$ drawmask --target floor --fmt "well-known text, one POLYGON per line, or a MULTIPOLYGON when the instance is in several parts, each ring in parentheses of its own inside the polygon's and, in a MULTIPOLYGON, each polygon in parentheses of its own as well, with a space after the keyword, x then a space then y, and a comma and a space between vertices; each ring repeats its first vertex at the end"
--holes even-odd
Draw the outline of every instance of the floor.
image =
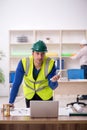
MULTIPOLYGON (((76 101, 76 95, 55 95, 54 98, 54 100, 58 100, 59 102, 59 106, 61 107, 65 107, 67 103, 68 103, 76 101)), ((15 101, 14 105, 16 105, 14 106, 18 108, 22 107, 26 107, 25 102, 24 96, 20 95, 22 96, 18 96, 15 101)), ((0 97, 0 108, 1 106, 2 108, 3 104, 7 104, 9 100, 9 98, 7 97, 0 97)), ((83 101, 87 103, 87 99, 86 101, 83 101)))
MULTIPOLYGON (((14 106, 18 108, 21 107, 26 107, 25 104, 24 97, 22 96, 18 96, 15 101, 14 105, 16 105, 14 106)), ((0 109, 3 105, 4 104, 8 104, 9 100, 9 97, 0 97, 0 109)))

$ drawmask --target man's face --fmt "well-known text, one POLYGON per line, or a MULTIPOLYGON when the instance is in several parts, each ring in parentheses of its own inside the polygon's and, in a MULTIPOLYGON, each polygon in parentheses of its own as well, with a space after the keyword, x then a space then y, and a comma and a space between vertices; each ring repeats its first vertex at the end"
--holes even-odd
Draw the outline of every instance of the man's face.
POLYGON ((34 51, 33 53, 32 51, 32 54, 34 58, 34 63, 39 64, 37 65, 41 65, 44 59, 45 53, 43 52, 38 52, 34 51))

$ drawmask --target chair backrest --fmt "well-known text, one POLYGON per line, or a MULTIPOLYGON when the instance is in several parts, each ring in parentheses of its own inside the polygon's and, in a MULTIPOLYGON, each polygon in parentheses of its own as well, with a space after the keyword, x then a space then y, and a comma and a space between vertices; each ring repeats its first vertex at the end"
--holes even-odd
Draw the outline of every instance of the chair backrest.
POLYGON ((68 69, 67 71, 68 79, 84 79, 84 70, 82 69, 68 69))

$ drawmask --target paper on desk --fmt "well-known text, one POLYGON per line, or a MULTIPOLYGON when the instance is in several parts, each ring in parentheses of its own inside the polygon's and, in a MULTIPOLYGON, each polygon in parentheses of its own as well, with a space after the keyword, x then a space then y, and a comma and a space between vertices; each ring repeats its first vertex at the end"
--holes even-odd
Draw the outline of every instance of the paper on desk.
POLYGON ((30 116, 30 108, 14 108, 14 109, 10 111, 10 115, 15 116, 30 116))
MULTIPOLYGON (((14 108, 14 109, 10 111, 10 115, 13 116, 30 116, 30 108, 14 108)), ((58 115, 65 116, 69 116, 69 113, 73 113, 73 112, 72 108, 68 108, 62 107, 63 108, 59 108, 59 112, 58 115)))
POLYGON ((69 113, 73 113, 73 112, 72 108, 62 107, 63 108, 59 108, 59 115, 64 116, 69 116, 69 113))

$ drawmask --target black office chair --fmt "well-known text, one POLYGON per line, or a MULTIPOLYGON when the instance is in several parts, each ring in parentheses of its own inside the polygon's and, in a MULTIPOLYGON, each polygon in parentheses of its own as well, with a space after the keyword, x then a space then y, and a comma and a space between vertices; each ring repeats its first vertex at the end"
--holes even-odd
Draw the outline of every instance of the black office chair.
POLYGON ((87 95, 81 95, 80 100, 87 100, 87 95))
POLYGON ((86 103, 78 101, 80 100, 84 100, 82 99, 81 98, 79 95, 77 95, 76 102, 72 102, 67 104, 67 108, 70 104, 71 105, 73 106, 75 104, 79 104, 85 106, 87 105, 86 103))

